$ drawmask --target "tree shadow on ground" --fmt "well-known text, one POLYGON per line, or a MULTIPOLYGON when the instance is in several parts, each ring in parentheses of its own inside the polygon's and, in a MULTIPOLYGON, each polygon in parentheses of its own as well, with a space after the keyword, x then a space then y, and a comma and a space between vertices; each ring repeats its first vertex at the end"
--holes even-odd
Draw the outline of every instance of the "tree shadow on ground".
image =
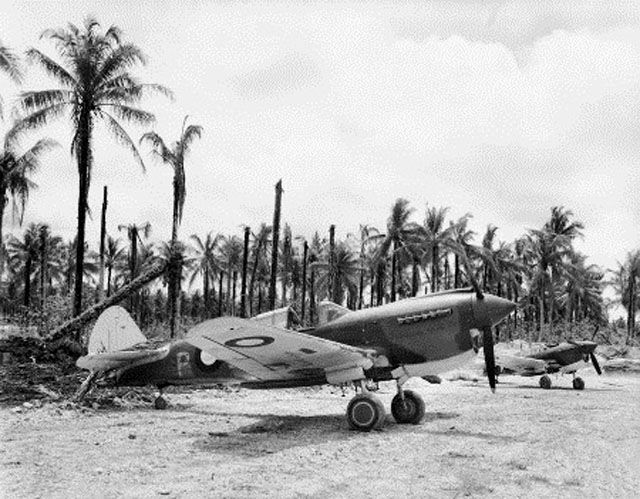
MULTIPOLYGON (((215 413, 218 417, 249 418, 258 420, 230 431, 211 431, 195 440, 193 446, 198 450, 204 452, 227 453, 243 457, 259 457, 299 446, 307 446, 335 441, 341 441, 366 438, 375 438, 384 432, 403 433, 423 432, 422 425, 398 425, 391 415, 387 415, 385 423, 381 429, 370 432, 358 432, 350 429, 345 417, 341 414, 310 416, 301 416, 297 415, 287 416, 270 414, 215 413)), ((437 412, 426 414, 422 424, 439 420, 459 417, 458 413, 444 413, 437 412)))

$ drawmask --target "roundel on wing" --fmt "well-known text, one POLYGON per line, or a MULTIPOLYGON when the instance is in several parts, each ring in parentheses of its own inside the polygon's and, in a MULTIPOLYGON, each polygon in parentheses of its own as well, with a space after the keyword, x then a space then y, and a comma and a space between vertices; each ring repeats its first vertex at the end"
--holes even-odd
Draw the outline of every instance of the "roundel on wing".
POLYGON ((264 346, 272 343, 276 340, 272 337, 268 336, 249 336, 243 337, 233 338, 225 342, 225 346, 239 348, 251 348, 264 346))

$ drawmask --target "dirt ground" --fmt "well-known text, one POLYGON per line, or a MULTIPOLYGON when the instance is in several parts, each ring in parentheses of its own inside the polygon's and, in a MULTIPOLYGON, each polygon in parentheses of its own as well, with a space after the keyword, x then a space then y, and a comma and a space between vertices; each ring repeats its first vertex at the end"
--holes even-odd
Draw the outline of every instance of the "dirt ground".
MULTIPOLYGON (((495 394, 491 393, 485 380, 460 379, 433 385, 417 379, 407 383, 424 396, 428 407, 424 422, 418 426, 397 425, 389 415, 384 429, 364 434, 349 430, 343 414, 352 391, 342 398, 341 390, 332 387, 267 391, 231 390, 205 390, 168 394, 171 406, 163 412, 137 403, 126 407, 82 408, 59 402, 0 408, 0 492, 5 498, 98 497, 269 497, 274 498, 445 497, 630 497, 640 497, 640 375, 583 373, 588 388, 580 392, 571 389, 571 376, 554 379, 554 388, 547 391, 537 388, 537 378, 503 377, 495 394)), ((395 390, 394 384, 382 384, 378 393, 388 409, 395 390)))

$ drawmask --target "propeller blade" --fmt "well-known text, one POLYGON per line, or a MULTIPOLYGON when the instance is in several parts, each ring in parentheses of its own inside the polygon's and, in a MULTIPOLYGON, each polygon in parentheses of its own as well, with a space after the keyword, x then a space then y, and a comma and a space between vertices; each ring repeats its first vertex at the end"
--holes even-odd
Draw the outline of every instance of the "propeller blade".
POLYGON ((593 352, 591 352, 590 355, 591 361, 598 375, 600 375, 603 373, 602 372, 596 357, 595 356, 593 352))
POLYGON ((483 346, 485 362, 485 366, 491 390, 495 393, 496 381, 496 377, 495 360, 494 349, 493 332, 491 327, 483 327, 483 346))

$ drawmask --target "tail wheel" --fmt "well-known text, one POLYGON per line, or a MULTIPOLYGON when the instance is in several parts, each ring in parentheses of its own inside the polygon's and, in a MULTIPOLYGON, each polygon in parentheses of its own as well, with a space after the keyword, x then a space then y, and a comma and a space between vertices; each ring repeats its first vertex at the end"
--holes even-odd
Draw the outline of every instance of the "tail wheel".
POLYGON ((158 396, 154 401, 154 405, 155 409, 159 410, 163 410, 167 408, 168 404, 167 400, 161 396, 158 396))
POLYGON ((582 390, 585 388, 585 384, 584 380, 580 377, 575 377, 573 380, 573 388, 577 390, 582 390))
POLYGON ((399 424, 419 424, 422 420, 425 414, 425 403, 421 396, 415 392, 410 390, 405 390, 402 397, 399 392, 393 399, 391 405, 391 411, 394 418, 399 424))
POLYGON ((551 387, 551 379, 548 375, 544 375, 540 378, 539 383, 540 387, 544 389, 550 389, 551 387))
POLYGON ((385 412, 383 404, 375 395, 365 392, 357 395, 349 402, 346 413, 349 424, 352 429, 360 431, 369 431, 381 427, 385 418, 385 412))

